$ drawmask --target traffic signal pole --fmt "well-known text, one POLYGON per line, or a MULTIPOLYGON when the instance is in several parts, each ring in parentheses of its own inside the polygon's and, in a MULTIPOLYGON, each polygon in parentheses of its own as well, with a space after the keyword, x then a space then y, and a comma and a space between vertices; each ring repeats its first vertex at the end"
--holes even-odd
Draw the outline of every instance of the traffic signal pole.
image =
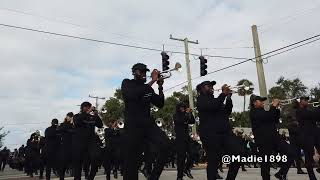
MULTIPOLYGON (((170 39, 173 40, 180 41, 184 42, 185 52, 185 56, 187 72, 188 87, 189 103, 189 107, 194 111, 192 111, 194 116, 195 116, 194 105, 194 99, 193 95, 192 82, 190 66, 189 51, 188 43, 198 44, 198 40, 196 41, 189 41, 188 38, 180 39, 171 37, 173 36, 171 35, 170 34, 170 39)), ((196 134, 196 123, 192 128, 192 133, 195 134, 196 134)))

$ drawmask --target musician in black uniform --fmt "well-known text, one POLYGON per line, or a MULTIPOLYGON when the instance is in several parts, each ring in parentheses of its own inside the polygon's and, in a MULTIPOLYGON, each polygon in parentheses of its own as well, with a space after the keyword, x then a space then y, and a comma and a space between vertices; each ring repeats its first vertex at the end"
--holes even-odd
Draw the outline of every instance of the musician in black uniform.
POLYGON ((116 122, 115 121, 112 125, 108 125, 111 127, 105 128, 105 133, 106 145, 107 155, 105 160, 104 163, 106 171, 106 176, 107 180, 110 180, 110 175, 112 168, 112 164, 113 166, 113 174, 115 179, 119 178, 118 177, 118 170, 120 166, 121 162, 121 146, 123 145, 121 141, 120 130, 118 126, 117 128, 118 123, 116 122))
POLYGON ((188 177, 192 177, 191 173, 186 168, 186 156, 188 152, 190 155, 191 140, 189 136, 189 124, 194 124, 195 122, 194 116, 192 115, 192 111, 189 107, 188 109, 187 106, 184 102, 179 102, 176 107, 176 112, 173 117, 174 123, 174 128, 176 136, 176 144, 177 156, 177 180, 181 180, 183 179, 183 175, 184 171, 186 173, 188 177))
POLYGON ((8 147, 4 147, 3 151, 2 149, 0 153, 2 157, 0 157, 2 160, 0 162, 0 170, 3 171, 4 171, 6 165, 7 165, 9 158, 10 154, 10 150, 8 149, 6 148, 8 147))
MULTIPOLYGON (((269 111, 264 110, 264 102, 268 99, 258 96, 252 95, 250 101, 250 118, 252 126, 252 130, 254 137, 256 143, 258 147, 260 155, 264 157, 264 156, 268 156, 272 155, 273 151, 278 152, 283 155, 287 155, 287 162, 281 164, 282 166, 280 170, 275 174, 275 177, 282 180, 285 180, 289 169, 293 161, 294 153, 293 148, 290 147, 288 143, 283 140, 277 131, 277 127, 276 126, 279 122, 280 115, 280 111, 278 108, 280 100, 274 99, 271 106, 269 111)), ((270 180, 270 162, 263 161, 261 164, 261 175, 263 180, 270 180)))
POLYGON ((121 89, 125 105, 125 144, 126 156, 125 154, 124 180, 137 180, 138 178, 139 158, 142 150, 141 149, 145 143, 152 143, 156 146, 160 153, 158 155, 157 162, 154 167, 149 179, 154 180, 159 179, 166 161, 169 147, 169 140, 165 133, 161 129, 156 126, 155 122, 150 119, 150 105, 152 104, 160 108, 164 107, 163 80, 159 78, 160 72, 156 69, 151 73, 152 79, 148 84, 145 84, 146 80, 146 72, 150 70, 143 63, 137 63, 132 68, 134 79, 131 80, 127 79, 123 80, 121 89), (156 82, 158 85, 159 95, 156 94, 151 86, 156 82))
POLYGON ((292 108, 293 110, 289 112, 288 118, 289 120, 288 128, 289 134, 289 138, 290 144, 294 150, 296 154, 296 155, 295 159, 294 159, 297 170, 297 174, 307 174, 302 170, 302 166, 304 163, 302 159, 302 156, 301 151, 303 148, 303 142, 301 134, 301 131, 299 127, 299 124, 296 118, 296 110, 299 106, 299 102, 298 101, 294 101, 292 105, 292 108))
POLYGON ((61 139, 59 147, 58 155, 59 167, 59 172, 60 180, 64 180, 66 170, 69 168, 71 168, 72 156, 72 136, 74 132, 73 117, 74 116, 72 112, 69 112, 66 117, 63 123, 62 122, 58 128, 58 131, 60 135, 61 139))
POLYGON ((98 164, 96 161, 97 154, 98 152, 95 131, 95 127, 102 128, 103 124, 98 114, 97 110, 95 110, 91 103, 87 102, 82 102, 81 107, 80 113, 79 113, 74 116, 74 124, 75 130, 72 139, 72 149, 74 165, 74 179, 77 180, 81 179, 82 166, 86 157, 89 157, 91 166, 91 170, 87 180, 92 180, 95 176, 98 169, 98 164))
POLYGON ((57 161, 56 161, 58 156, 57 155, 58 150, 60 143, 60 138, 58 135, 57 126, 58 128, 58 121, 57 119, 53 119, 51 123, 51 126, 46 129, 45 132, 45 148, 46 152, 45 156, 46 164, 46 178, 47 180, 50 179, 51 173, 51 169, 55 170, 57 161))
MULTIPOLYGON (((229 121, 229 115, 231 114, 233 106, 231 96, 231 91, 226 84, 222 88, 222 93, 216 98, 214 97, 213 92, 213 86, 217 83, 214 81, 205 81, 197 86, 197 90, 200 90, 200 94, 197 99, 197 109, 199 113, 200 123, 200 137, 207 154, 208 163, 207 168, 207 179, 212 180, 217 178, 218 165, 221 160, 219 157, 224 151, 230 155, 244 154, 243 148, 240 143, 233 134, 229 121), (226 104, 223 103, 226 101, 226 104)), ((227 180, 235 179, 237 175, 239 167, 239 163, 232 163, 229 167, 228 175, 227 176, 227 180)))
POLYGON ((303 144, 303 148, 305 156, 305 163, 306 167, 309 177, 310 180, 315 180, 317 179, 314 173, 313 167, 314 161, 313 157, 314 153, 314 147, 316 146, 317 142, 317 129, 316 125, 317 117, 317 112, 313 110, 308 108, 308 105, 309 97, 301 97, 300 99, 299 106, 296 111, 296 117, 299 124, 299 127, 301 132, 301 136, 303 144))

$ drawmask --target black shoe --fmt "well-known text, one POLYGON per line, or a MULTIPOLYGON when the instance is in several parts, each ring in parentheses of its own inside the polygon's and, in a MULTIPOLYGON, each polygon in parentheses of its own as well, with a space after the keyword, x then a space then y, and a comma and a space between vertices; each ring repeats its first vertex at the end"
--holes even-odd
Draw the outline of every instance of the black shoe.
POLYGON ((116 173, 114 173, 114 178, 117 179, 118 178, 118 174, 116 173))
POLYGON ((320 172, 320 168, 317 168, 316 170, 319 174, 320 172))
POLYGON ((301 169, 297 171, 297 174, 308 174, 305 172, 301 169))
POLYGON ((224 179, 217 173, 216 175, 216 179, 224 179))
POLYGON ((244 168, 242 168, 242 171, 245 171, 243 172, 248 171, 244 168))
POLYGON ((143 169, 142 172, 142 173, 145 177, 147 179, 151 177, 151 173, 150 172, 149 173, 147 169, 143 169))
POLYGON ((186 170, 185 173, 188 178, 193 179, 193 177, 190 171, 191 170, 186 170))
POLYGON ((277 173, 274 175, 277 179, 282 180, 287 180, 286 176, 279 173, 277 173))
POLYGON ((177 180, 183 180, 183 178, 177 178, 177 180))

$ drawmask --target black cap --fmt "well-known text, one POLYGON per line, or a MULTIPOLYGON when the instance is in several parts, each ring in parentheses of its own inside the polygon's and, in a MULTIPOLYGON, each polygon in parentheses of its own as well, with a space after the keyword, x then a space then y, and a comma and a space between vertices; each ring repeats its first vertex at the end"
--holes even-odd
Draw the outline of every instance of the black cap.
POLYGON ((83 102, 80 107, 82 109, 85 107, 91 107, 93 105, 91 103, 87 102, 83 102))
POLYGON ((301 99, 299 100, 304 100, 309 101, 310 98, 307 96, 303 96, 299 98, 301 99))
POLYGON ((197 85, 196 88, 197 92, 200 92, 202 87, 202 84, 201 83, 197 85))
POLYGON ((74 116, 73 112, 68 112, 70 113, 67 113, 68 118, 69 117, 73 117, 74 116))
POLYGON ((51 123, 53 125, 58 125, 58 119, 53 119, 51 123))
POLYGON ((133 72, 136 70, 144 71, 145 72, 150 71, 145 64, 141 63, 138 63, 134 65, 133 64, 132 71, 133 72))
POLYGON ((184 102, 180 102, 177 104, 177 108, 184 107, 186 108, 187 106, 188 105, 184 102))
POLYGON ((205 81, 201 83, 201 87, 206 86, 204 85, 209 85, 214 86, 216 83, 216 81, 205 81))
POLYGON ((253 96, 255 97, 252 97, 252 102, 259 100, 260 101, 266 101, 267 99, 268 98, 264 97, 252 95, 253 96))

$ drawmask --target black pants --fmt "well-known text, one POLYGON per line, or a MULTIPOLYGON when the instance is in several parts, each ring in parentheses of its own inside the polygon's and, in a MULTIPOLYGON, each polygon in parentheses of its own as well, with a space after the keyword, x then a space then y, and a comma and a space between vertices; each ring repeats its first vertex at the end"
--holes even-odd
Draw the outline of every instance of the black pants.
MULTIPOLYGON (((273 151, 274 152, 280 153, 282 155, 286 155, 287 157, 287 162, 283 163, 281 163, 281 168, 279 171, 280 174, 285 175, 287 174, 290 167, 296 155, 293 148, 286 142, 282 139, 281 139, 279 134, 275 131, 276 132, 259 132, 255 134, 255 138, 259 151, 259 155, 262 156, 267 156, 274 155, 273 151)), ((261 164, 261 175, 263 180, 270 180, 270 169, 271 163, 269 162, 264 162, 264 160, 261 164)))
POLYGON ((158 152, 157 158, 157 162, 154 167, 151 174, 151 180, 158 180, 162 172, 164 166, 167 160, 168 151, 169 147, 169 140, 165 133, 159 128, 154 124, 149 126, 141 127, 131 126, 127 124, 124 135, 125 141, 125 152, 124 173, 123 180, 138 180, 139 159, 142 152, 143 146, 146 143, 152 143, 152 145, 157 147, 159 154, 158 152))
POLYGON ((57 165, 56 167, 56 165, 58 156, 57 157, 57 152, 55 151, 51 151, 53 150, 52 146, 49 152, 48 151, 45 157, 46 165, 46 178, 47 180, 50 179, 51 175, 51 170, 56 170, 57 165))
POLYGON ((74 179, 76 180, 80 180, 81 178, 81 174, 83 165, 85 160, 89 158, 90 166, 91 164, 90 173, 88 176, 88 180, 93 180, 98 170, 99 162, 99 157, 101 152, 98 146, 97 147, 96 139, 91 137, 91 138, 86 139, 80 138, 74 138, 72 143, 73 143, 72 147, 73 151, 73 157, 74 175, 74 179))
POLYGON ((4 171, 6 165, 8 160, 7 158, 3 158, 1 162, 0 160, 0 167, 1 171, 4 171))
POLYGON ((303 145, 303 149, 305 156, 305 164, 309 177, 310 180, 315 180, 317 179, 314 173, 313 167, 314 161, 313 157, 314 153, 314 149, 317 140, 315 135, 313 134, 302 134, 303 145))
POLYGON ((59 152, 58 151, 59 168, 59 172, 60 180, 64 180, 65 177, 65 173, 68 168, 70 168, 72 160, 72 150, 71 141, 70 144, 64 145, 61 146, 59 152))
MULTIPOLYGON (((218 165, 221 160, 219 157, 221 157, 221 153, 224 152, 229 155, 243 155, 244 153, 243 147, 241 146, 241 142, 234 136, 230 133, 231 134, 224 133, 226 134, 217 134, 209 132, 200 132, 200 137, 203 144, 204 149, 206 150, 208 163, 207 168, 207 180, 216 180, 217 173, 218 169, 218 165)), ((229 167, 228 175, 226 180, 233 180, 236 178, 240 165, 239 163, 231 163, 229 167)))
POLYGON ((296 164, 297 171, 301 171, 302 166, 303 162, 301 154, 301 150, 303 149, 302 143, 300 139, 297 135, 290 135, 290 144, 294 151, 296 155, 294 160, 295 162, 295 166, 296 164))
POLYGON ((177 138, 176 141, 177 159, 177 177, 179 178, 183 178, 183 172, 185 171, 186 167, 186 163, 187 153, 189 153, 190 155, 189 146, 190 142, 188 138, 190 137, 186 137, 184 138, 177 138))

